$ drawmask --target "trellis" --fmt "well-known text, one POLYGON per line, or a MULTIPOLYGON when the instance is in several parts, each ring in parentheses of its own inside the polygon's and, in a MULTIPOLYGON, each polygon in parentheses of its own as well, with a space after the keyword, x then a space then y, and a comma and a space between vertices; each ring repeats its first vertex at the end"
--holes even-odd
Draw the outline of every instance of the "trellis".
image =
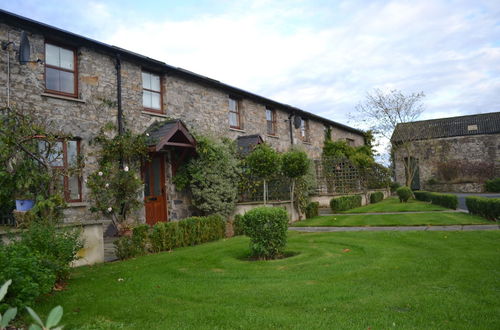
MULTIPOLYGON (((317 195, 332 195, 356 193, 362 192, 368 189, 379 189, 386 188, 390 183, 390 174, 387 168, 379 164, 375 164, 369 168, 365 169, 360 169, 347 158, 323 158, 314 160, 314 164, 316 177, 316 188, 315 190, 317 195)), ((246 177, 243 184, 240 184, 238 202, 258 202, 263 200, 263 181, 256 178, 246 177)), ((269 201, 282 201, 290 199, 290 179, 278 174, 274 178, 268 181, 269 201)))

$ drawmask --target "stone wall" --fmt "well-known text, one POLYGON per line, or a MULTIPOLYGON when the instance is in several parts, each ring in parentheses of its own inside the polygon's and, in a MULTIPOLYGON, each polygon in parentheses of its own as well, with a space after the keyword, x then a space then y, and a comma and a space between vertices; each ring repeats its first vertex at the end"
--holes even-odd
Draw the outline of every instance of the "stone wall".
MULTIPOLYGON (((425 140, 414 142, 412 156, 418 158, 420 177, 420 185, 421 189, 432 189, 434 185, 428 185, 429 179, 436 179, 437 176, 438 164, 447 162, 452 163, 455 161, 466 161, 473 164, 475 162, 493 162, 495 169, 493 176, 500 177, 500 134, 493 135, 477 135, 443 138, 429 140, 425 140)), ((397 182, 404 184, 406 178, 403 161, 407 153, 401 152, 395 152, 395 174, 397 182)), ((457 192, 465 188, 455 185, 447 185, 447 187, 442 189, 458 189, 457 192)), ((458 183, 482 183, 480 182, 472 182, 474 179, 465 177, 460 179, 469 182, 455 182, 458 183)), ((439 186, 434 189, 441 189, 439 186)), ((473 189, 477 190, 477 187, 473 189)))
MULTIPOLYGON (((36 115, 41 120, 46 121, 53 131, 81 139, 81 153, 85 158, 85 166, 83 170, 83 180, 96 169, 95 148, 90 142, 107 122, 116 123, 117 109, 114 104, 117 98, 117 90, 115 60, 110 56, 87 47, 77 47, 78 89, 78 99, 63 97, 45 92, 44 67, 43 63, 30 63, 26 65, 20 65, 17 60, 17 51, 10 46, 9 51, 10 57, 10 103, 12 108, 36 115)), ((230 129, 228 118, 228 94, 222 90, 182 78, 172 73, 162 75, 164 116, 144 111, 142 105, 142 64, 124 60, 122 62, 122 101, 126 127, 137 133, 141 133, 154 122, 168 118, 180 119, 193 131, 203 134, 234 139, 241 135, 260 134, 265 140, 279 151, 287 151, 291 145, 288 119, 289 113, 283 109, 276 109, 277 119, 277 133, 275 137, 266 135, 265 105, 248 99, 241 99, 241 105, 243 128, 239 130, 230 129)), ((187 192, 177 192, 172 183, 171 168, 167 156, 166 177, 169 219, 176 220, 194 214, 187 192)), ((304 142, 297 138, 301 132, 293 129, 294 144, 300 146, 312 157, 318 157, 321 153, 324 137, 324 123, 311 119, 309 123, 310 131, 310 142, 304 142)), ((83 202, 71 204, 65 212, 67 222, 84 219, 102 220, 98 214, 90 214, 86 200, 88 193, 87 187, 83 184, 83 202)), ((31 59, 40 59, 44 62, 45 36, 34 33, 28 33, 31 46, 31 59)), ((7 52, 2 52, 0 59, 0 105, 5 107, 7 96, 7 52)), ((0 41, 10 40, 19 46, 20 30, 0 23, 0 41)), ((356 145, 363 145, 363 137, 333 126, 333 139, 354 138, 356 145)), ((144 211, 141 212, 140 220, 144 221, 144 211)))

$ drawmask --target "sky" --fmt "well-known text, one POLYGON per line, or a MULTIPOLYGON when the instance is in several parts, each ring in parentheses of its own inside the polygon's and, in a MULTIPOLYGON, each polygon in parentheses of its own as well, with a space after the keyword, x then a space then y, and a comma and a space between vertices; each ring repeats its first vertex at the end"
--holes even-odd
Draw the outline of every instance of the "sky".
POLYGON ((474 0, 455 1, 433 0, 411 1, 349 1, 297 0, 275 1, 266 0, 240 1, 220 0, 216 1, 168 0, 147 1, 115 0, 106 1, 0 0, 0 8, 36 20, 139 53, 275 100, 357 128, 366 129, 350 118, 357 104, 364 101, 366 94, 378 88, 386 91, 397 89, 407 93, 423 91, 426 96, 423 100, 425 109, 420 119, 428 119, 500 111, 500 1, 474 0))

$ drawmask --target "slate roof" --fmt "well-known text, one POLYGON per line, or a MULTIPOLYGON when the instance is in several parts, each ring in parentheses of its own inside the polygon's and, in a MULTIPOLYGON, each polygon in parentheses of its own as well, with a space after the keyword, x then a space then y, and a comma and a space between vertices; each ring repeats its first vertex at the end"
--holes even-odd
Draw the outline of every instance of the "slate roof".
POLYGON ((0 23, 8 23, 21 29, 51 36, 51 40, 61 42, 70 46, 79 47, 84 46, 94 50, 99 51, 113 57, 118 55, 122 58, 139 64, 146 69, 171 74, 214 88, 225 91, 231 95, 243 97, 256 101, 272 108, 284 110, 292 115, 295 114, 306 119, 311 118, 333 127, 337 127, 351 132, 357 134, 364 135, 363 131, 328 119, 287 104, 281 103, 273 100, 241 89, 179 67, 175 67, 149 57, 115 46, 111 45, 64 30, 0 9, 0 23))
POLYGON ((151 146, 152 145, 156 145, 160 140, 160 139, 177 126, 177 122, 180 120, 170 120, 166 121, 157 121, 152 124, 146 129, 145 133, 150 134, 147 138, 147 144, 151 146))
POLYGON ((418 140, 449 137, 488 134, 500 134, 500 112, 492 112, 490 113, 478 114, 472 115, 437 119, 411 122, 397 125, 391 138, 391 142, 398 142, 403 137, 411 138, 411 140, 418 140))
POLYGON ((264 142, 261 136, 257 134, 253 134, 255 135, 239 136, 237 139, 237 148, 239 153, 243 155, 247 155, 253 150, 255 146, 264 142))

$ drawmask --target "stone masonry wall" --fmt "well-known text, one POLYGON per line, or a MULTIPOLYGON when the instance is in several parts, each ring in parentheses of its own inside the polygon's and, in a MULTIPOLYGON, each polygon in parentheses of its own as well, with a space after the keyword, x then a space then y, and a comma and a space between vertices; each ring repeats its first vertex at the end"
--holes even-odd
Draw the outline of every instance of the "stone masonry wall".
MULTIPOLYGON (((493 135, 476 135, 444 138, 429 140, 417 141, 414 145, 417 151, 413 157, 417 157, 419 161, 420 179, 420 185, 421 189, 432 189, 432 185, 427 184, 428 180, 432 178, 436 178, 437 172, 437 164, 443 162, 463 161, 465 160, 472 163, 477 162, 493 162, 495 165, 495 177, 500 176, 500 133, 493 135)), ((405 184, 405 174, 403 160, 405 156, 403 152, 396 152, 395 172, 397 182, 405 184)), ((454 189, 452 185, 447 185, 450 189, 454 189)))
MULTIPOLYGON (((89 143, 98 133, 101 127, 109 122, 116 123, 117 108, 104 105, 109 101, 115 102, 117 88, 115 63, 112 57, 85 47, 78 47, 77 52, 78 82, 78 98, 74 99, 45 93, 44 65, 40 63, 18 64, 16 48, 9 47, 10 60, 10 103, 12 108, 30 113, 48 122, 55 132, 71 135, 81 139, 81 153, 85 158, 85 166, 83 170, 83 179, 96 170, 95 147, 89 143)), ((229 128, 228 113, 228 96, 226 92, 172 75, 162 74, 164 116, 143 111, 142 103, 142 91, 141 64, 124 61, 122 63, 122 101, 126 127, 137 133, 141 133, 154 122, 168 118, 181 119, 192 130, 199 133, 234 139, 241 135, 259 134, 270 144, 280 152, 288 150, 291 146, 287 111, 276 109, 277 119, 277 136, 273 137, 266 135, 265 105, 246 99, 241 100, 243 130, 234 130, 229 128)), ((165 166, 168 197, 168 205, 169 219, 175 220, 192 215, 194 211, 187 192, 177 192, 171 181, 171 166, 165 166)), ((324 137, 324 123, 313 120, 309 120, 310 142, 306 143, 298 139, 300 131, 294 129, 294 144, 301 146, 311 157, 320 157, 324 137)), ((97 219, 102 220, 100 215, 89 213, 87 200, 88 190, 83 182, 82 187, 83 203, 71 203, 65 213, 66 221, 97 219)), ((5 51, 0 55, 0 106, 7 106, 7 55, 5 51)), ((45 38, 42 34, 28 33, 31 46, 31 58, 44 60, 45 38)), ((0 41, 10 40, 19 46, 20 30, 0 23, 0 41)), ((333 126, 333 138, 337 139, 354 138, 357 145, 363 145, 363 138, 333 126)), ((141 209, 139 220, 144 221, 144 211, 141 209)))

